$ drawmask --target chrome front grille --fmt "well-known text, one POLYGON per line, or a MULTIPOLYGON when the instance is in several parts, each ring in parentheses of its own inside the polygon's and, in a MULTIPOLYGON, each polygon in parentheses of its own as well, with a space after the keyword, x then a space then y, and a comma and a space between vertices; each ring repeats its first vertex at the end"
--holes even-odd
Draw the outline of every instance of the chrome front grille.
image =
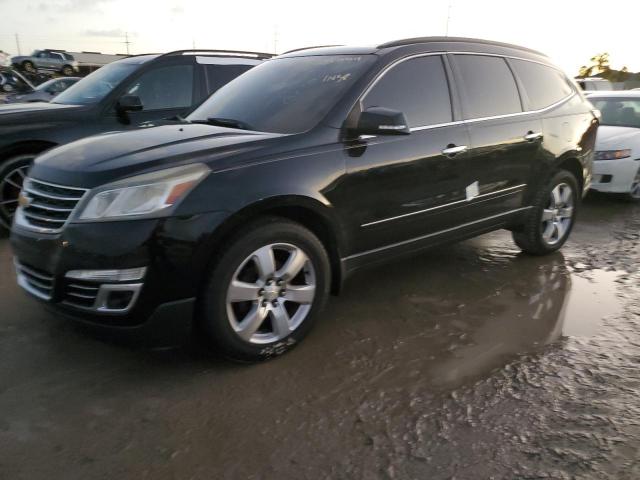
POLYGON ((27 178, 23 183, 21 205, 16 214, 16 223, 40 231, 55 233, 61 230, 68 220, 77 205, 88 189, 56 185, 31 178, 27 178))
POLYGON ((54 277, 49 273, 21 263, 16 260, 15 264, 19 285, 33 295, 44 300, 51 300, 53 295, 54 281, 54 277))

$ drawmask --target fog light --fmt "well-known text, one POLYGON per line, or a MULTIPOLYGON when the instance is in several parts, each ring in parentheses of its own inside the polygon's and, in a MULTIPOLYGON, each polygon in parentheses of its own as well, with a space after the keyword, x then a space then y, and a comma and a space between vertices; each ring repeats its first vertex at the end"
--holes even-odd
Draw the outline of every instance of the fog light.
POLYGON ((110 310, 119 310, 126 309, 130 304, 132 300, 134 295, 134 291, 111 291, 108 295, 106 301, 106 308, 110 310))
POLYGON ((143 278, 146 272, 147 267, 139 267, 139 268, 112 270, 74 270, 66 273, 66 278, 81 280, 105 282, 119 282, 139 280, 143 278))

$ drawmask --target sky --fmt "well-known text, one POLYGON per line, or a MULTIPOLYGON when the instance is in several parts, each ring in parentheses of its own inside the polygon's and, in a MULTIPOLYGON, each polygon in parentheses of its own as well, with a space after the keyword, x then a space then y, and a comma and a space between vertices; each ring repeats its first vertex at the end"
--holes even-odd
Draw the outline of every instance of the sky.
POLYGON ((612 68, 628 67, 632 71, 640 71, 640 54, 634 20, 627 28, 624 24, 625 18, 640 19, 640 0, 614 0, 609 2, 586 0, 457 0, 389 1, 325 0, 318 2, 278 0, 267 1, 171 0, 0 0, 0 49, 17 55, 16 34, 23 54, 39 48, 58 48, 70 51, 100 51, 104 53, 126 53, 125 33, 128 33, 130 53, 164 52, 177 49, 196 48, 228 49, 276 52, 313 45, 373 45, 400 38, 448 34, 454 36, 482 38, 513 43, 542 51, 554 59, 558 65, 572 75, 596 53, 609 52, 612 68))

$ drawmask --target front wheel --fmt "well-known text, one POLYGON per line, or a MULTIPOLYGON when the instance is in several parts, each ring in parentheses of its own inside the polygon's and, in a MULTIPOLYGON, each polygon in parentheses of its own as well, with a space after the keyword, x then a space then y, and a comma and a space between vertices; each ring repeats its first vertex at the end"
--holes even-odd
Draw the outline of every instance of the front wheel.
POLYGON ((637 173, 631 187, 630 191, 627 195, 627 199, 632 202, 640 202, 640 167, 637 173))
POLYGON ((568 171, 562 170, 554 175, 546 188, 541 189, 535 197, 532 208, 528 212, 524 223, 519 231, 513 233, 514 241, 523 252, 534 255, 545 255, 560 249, 568 238, 574 224, 580 197, 578 183, 574 175, 568 171))
POLYGON ((62 72, 64 76, 72 76, 74 73, 74 71, 72 67, 68 65, 67 65, 63 67, 62 72))
POLYGON ((0 229, 4 228, 6 229, 10 228, 15 212, 18 206, 18 199, 22 186, 24 180, 35 157, 34 153, 14 156, 0 165, 0 229))
POLYGON ((310 330, 317 314, 328 297, 330 281, 330 268, 327 253, 319 239, 303 226, 287 220, 273 217, 252 224, 225 243, 228 247, 219 257, 210 271, 208 279, 199 300, 199 310, 198 325, 212 347, 227 357, 236 360, 249 362, 263 360, 285 352, 298 343, 310 330))

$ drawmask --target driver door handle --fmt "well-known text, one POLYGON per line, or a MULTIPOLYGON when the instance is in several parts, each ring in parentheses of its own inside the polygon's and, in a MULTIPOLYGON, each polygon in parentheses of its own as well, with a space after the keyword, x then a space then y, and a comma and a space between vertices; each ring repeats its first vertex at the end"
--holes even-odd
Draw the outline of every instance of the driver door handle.
POLYGON ((541 132, 537 132, 529 131, 524 137, 525 140, 531 142, 535 141, 542 138, 543 134, 541 132))
POLYGON ((468 147, 464 145, 459 146, 451 145, 450 145, 446 147, 448 148, 443 149, 441 153, 446 156, 451 157, 455 156, 456 155, 467 151, 468 147))

